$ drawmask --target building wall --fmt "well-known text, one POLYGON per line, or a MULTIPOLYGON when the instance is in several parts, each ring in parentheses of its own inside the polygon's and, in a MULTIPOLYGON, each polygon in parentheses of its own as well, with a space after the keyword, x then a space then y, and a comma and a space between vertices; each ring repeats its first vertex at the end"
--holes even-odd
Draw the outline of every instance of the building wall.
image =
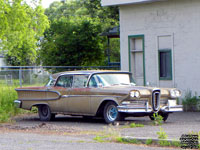
POLYGON ((4 58, 0 55, 0 66, 6 66, 4 58))
POLYGON ((120 25, 121 59, 121 69, 124 70, 129 71, 129 36, 138 35, 144 35, 144 42, 145 56, 144 54, 145 62, 145 72, 146 80, 151 86, 170 87, 176 87, 182 90, 184 94, 187 90, 191 90, 200 94, 200 76, 199 78, 200 70, 200 4, 200 0, 169 0, 167 1, 157 2, 145 4, 135 5, 120 5, 120 25), (171 49, 172 53, 172 80, 159 80, 158 53, 158 48, 167 48, 167 47, 171 49))

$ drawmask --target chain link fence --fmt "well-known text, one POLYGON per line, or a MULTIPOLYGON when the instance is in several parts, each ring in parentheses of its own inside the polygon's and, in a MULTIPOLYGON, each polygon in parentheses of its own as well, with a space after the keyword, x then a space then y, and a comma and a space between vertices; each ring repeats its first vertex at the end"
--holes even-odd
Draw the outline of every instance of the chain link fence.
POLYGON ((49 75, 52 74, 59 72, 65 71, 84 70, 120 70, 120 66, 2 66, 4 67, 0 67, 0 84, 2 85, 6 85, 21 86, 19 87, 26 86, 41 86, 45 85, 48 81, 49 79, 49 75))

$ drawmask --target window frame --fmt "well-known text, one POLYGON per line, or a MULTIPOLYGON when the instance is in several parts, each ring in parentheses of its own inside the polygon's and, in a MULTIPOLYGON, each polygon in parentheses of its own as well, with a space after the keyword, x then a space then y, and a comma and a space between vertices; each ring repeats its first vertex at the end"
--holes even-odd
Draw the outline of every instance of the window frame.
POLYGON ((74 76, 72 75, 62 75, 58 77, 55 84, 54 83, 54 87, 59 87, 68 88, 72 88, 73 86, 73 82, 74 78, 73 80, 74 76), (72 82, 70 87, 58 86, 57 85, 60 79, 60 78, 65 77, 68 76, 68 77, 71 76, 72 78, 72 82))
POLYGON ((158 67, 159 73, 159 80, 173 80, 172 75, 172 50, 170 49, 159 49, 158 52, 158 65, 159 69, 158 67), (160 66, 161 68, 160 63, 161 63, 160 60, 161 52, 169 52, 170 56, 169 60, 170 62, 169 66, 170 66, 169 72, 170 76, 168 77, 161 77, 161 70, 160 66))

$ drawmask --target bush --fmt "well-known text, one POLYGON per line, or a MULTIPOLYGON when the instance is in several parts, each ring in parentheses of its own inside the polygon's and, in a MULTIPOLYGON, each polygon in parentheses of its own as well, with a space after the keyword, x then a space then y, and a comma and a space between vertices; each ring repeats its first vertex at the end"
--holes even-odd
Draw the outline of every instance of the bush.
POLYGON ((15 90, 15 87, 3 86, 1 86, 0 89, 0 122, 7 122, 11 120, 11 117, 16 115, 19 111, 19 109, 17 109, 14 105, 13 101, 16 99, 17 99, 17 94, 15 90))
POLYGON ((183 100, 183 105, 184 111, 187 111, 185 112, 189 111, 196 112, 196 111, 200 111, 200 101, 199 97, 195 96, 192 96, 192 92, 190 91, 188 91, 185 96, 183 100))

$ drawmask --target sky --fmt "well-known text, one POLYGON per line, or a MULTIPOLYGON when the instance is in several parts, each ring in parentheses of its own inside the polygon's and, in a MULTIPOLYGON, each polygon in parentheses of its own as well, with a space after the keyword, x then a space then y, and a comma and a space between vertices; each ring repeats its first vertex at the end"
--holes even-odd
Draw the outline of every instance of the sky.
POLYGON ((61 1, 59 0, 42 0, 42 5, 44 8, 48 8, 51 3, 55 1, 61 1))
MULTIPOLYGON (((43 8, 48 8, 51 3, 55 1, 61 1, 59 0, 42 0, 42 4, 43 8)), ((27 3, 31 5, 30 1, 31 3, 31 0, 26 0, 24 1, 29 2, 27 3)), ((38 0, 38 1, 39 1, 40 0, 38 0)))

